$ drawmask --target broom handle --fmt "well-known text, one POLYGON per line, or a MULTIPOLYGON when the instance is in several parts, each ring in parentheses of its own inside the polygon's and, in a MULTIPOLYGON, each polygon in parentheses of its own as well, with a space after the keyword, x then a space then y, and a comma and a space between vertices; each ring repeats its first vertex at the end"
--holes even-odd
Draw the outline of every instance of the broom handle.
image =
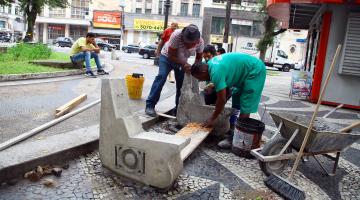
POLYGON ((301 158, 309 136, 313 127, 314 122, 316 118, 320 105, 326 89, 331 75, 334 67, 335 62, 337 58, 341 48, 341 45, 338 45, 337 49, 334 56, 329 70, 323 87, 321 91, 320 96, 317 102, 316 106, 306 133, 302 144, 299 152, 297 156, 293 167, 289 176, 289 178, 291 178, 297 169, 299 162, 301 158))
POLYGON ((360 126, 360 121, 358 121, 342 129, 340 129, 340 132, 343 133, 348 131, 358 126, 360 126))

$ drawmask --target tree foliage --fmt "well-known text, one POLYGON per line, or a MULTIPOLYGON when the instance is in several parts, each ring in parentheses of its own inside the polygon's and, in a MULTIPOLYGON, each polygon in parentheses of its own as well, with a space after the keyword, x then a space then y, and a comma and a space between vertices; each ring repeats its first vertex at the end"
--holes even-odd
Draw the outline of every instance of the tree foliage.
POLYGON ((266 11, 266 0, 261 0, 258 2, 262 5, 261 6, 259 10, 260 15, 263 19, 264 28, 265 28, 264 34, 263 36, 256 45, 256 46, 260 52, 260 59, 264 61, 267 48, 273 45, 275 36, 286 31, 288 29, 280 29, 276 32, 275 30, 278 26, 276 19, 268 15, 266 11))
POLYGON ((56 7, 65 8, 68 4, 68 0, 18 0, 21 11, 23 11, 24 15, 25 18, 26 16, 27 26, 28 24, 26 34, 29 38, 31 41, 33 37, 34 28, 37 15, 39 15, 42 11, 45 5, 47 5, 50 7, 56 7))

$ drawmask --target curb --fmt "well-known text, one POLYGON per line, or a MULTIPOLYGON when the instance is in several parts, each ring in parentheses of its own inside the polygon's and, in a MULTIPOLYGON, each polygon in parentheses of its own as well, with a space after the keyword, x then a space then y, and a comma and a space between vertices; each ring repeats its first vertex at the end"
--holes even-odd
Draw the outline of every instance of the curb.
MULTIPOLYGON (((80 75, 85 73, 85 69, 76 69, 78 70, 73 70, 54 72, 48 72, 36 73, 20 74, 0 75, 0 82, 13 81, 27 80, 40 79, 51 78, 62 77, 67 76, 80 75)), ((104 62, 103 64, 107 70, 105 70, 109 72, 112 71, 114 69, 113 65, 107 62, 104 62)), ((95 68, 97 67, 92 67, 92 69, 95 68)))
POLYGON ((84 70, 80 69, 78 70, 72 70, 61 72, 63 71, 57 72, 50 72, 36 73, 22 74, 18 75, 16 74, 4 75, 0 75, 0 82, 11 81, 25 80, 38 79, 48 78, 59 77, 75 75, 79 75, 84 73, 84 70))
MULTIPOLYGON (((31 141, 20 143, 2 151, 0 151, 0 183, 7 183, 21 179, 25 173, 35 168, 40 165, 54 165, 63 166, 67 162, 82 155, 92 152, 98 149, 99 141, 99 125, 95 125, 51 136, 41 141, 28 139, 31 141), (33 151, 31 152, 27 151, 30 147, 33 151), (49 149, 51 150, 48 152, 43 152, 49 149), (54 145, 50 144, 55 141, 54 145)), ((135 113, 141 120, 143 128, 147 129, 157 123, 164 120, 164 118, 160 116, 154 117, 145 116, 142 110, 135 113)), ((172 95, 168 98, 174 97, 172 95)), ((171 109, 165 108, 169 110, 171 109)))

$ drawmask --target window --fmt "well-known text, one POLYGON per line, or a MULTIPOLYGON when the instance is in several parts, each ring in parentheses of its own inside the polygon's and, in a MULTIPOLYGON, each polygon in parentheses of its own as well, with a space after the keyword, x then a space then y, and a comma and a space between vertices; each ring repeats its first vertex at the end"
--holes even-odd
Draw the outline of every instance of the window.
POLYGON ((51 24, 49 25, 48 26, 48 38, 51 39, 55 39, 59 37, 64 37, 65 33, 65 25, 51 24))
MULTIPOLYGON (((166 0, 159 0, 159 7, 158 14, 161 15, 165 13, 165 5, 164 7, 166 0)), ((173 2, 171 0, 170 3, 169 12, 168 12, 170 16, 172 13, 172 6, 173 2)))
POLYGON ((38 40, 41 44, 43 41, 43 35, 44 25, 40 23, 36 26, 38 26, 38 32, 39 30, 38 35, 38 40))
POLYGON ((89 0, 72 0, 71 7, 71 17, 74 18, 81 19, 85 19, 85 16, 88 15, 89 9, 89 0))
POLYGON ((152 9, 145 9, 145 14, 151 14, 152 9))
POLYGON ((199 17, 200 16, 200 12, 201 4, 193 4, 192 15, 194 17, 199 17))
POLYGON ((70 37, 74 40, 76 40, 81 37, 84 37, 88 31, 88 28, 86 26, 82 26, 70 25, 70 37))
POLYGON ((253 24, 253 35, 251 36, 256 37, 258 37, 262 35, 263 35, 264 30, 262 22, 256 21, 254 21, 253 24))
POLYGON ((142 12, 142 8, 136 8, 136 13, 141 14, 142 12))
POLYGON ((5 21, 0 21, 0 28, 5 28, 5 21))
POLYGON ((20 15, 20 8, 21 7, 17 6, 15 8, 15 15, 20 15))
POLYGON ((180 14, 180 16, 187 16, 188 12, 188 3, 181 3, 180 14))
POLYGON ((288 57, 284 51, 280 50, 278 50, 277 53, 278 56, 284 58, 288 58, 288 57))
POLYGON ((224 31, 225 23, 225 18, 221 17, 212 17, 211 26, 211 34, 222 35, 223 35, 224 31))
POLYGON ((161 15, 163 14, 163 0, 160 0, 159 3, 158 14, 161 15))
POLYGON ((142 2, 142 0, 136 0, 136 2, 142 2))
POLYGON ((146 3, 152 3, 152 0, 146 0, 146 3))
POLYGON ((11 14, 11 5, 10 5, 6 8, 8 8, 8 13, 11 14))
POLYGON ((0 6, 0 13, 4 13, 5 11, 5 7, 4 6, 0 6))
POLYGON ((63 8, 50 8, 49 12, 49 16, 55 18, 65 18, 65 9, 63 8))

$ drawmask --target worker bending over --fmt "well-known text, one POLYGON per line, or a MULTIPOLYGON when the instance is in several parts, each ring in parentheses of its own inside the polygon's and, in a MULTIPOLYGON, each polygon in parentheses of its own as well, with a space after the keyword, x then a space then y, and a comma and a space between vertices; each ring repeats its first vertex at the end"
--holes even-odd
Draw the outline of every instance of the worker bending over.
MULTIPOLYGON (((191 67, 191 72, 194 77, 201 81, 210 81, 214 84, 217 97, 216 99, 215 110, 212 115, 203 125, 210 128, 219 115, 223 110, 227 100, 226 95, 226 87, 232 88, 232 107, 240 110, 240 118, 249 118, 250 114, 257 112, 266 76, 266 69, 264 63, 259 59, 249 55, 240 53, 226 53, 213 58, 206 63, 196 63, 191 67)), ((226 139, 220 142, 218 146, 222 148, 230 148, 232 143, 233 131, 227 135, 226 139)), ((234 120, 229 126, 234 129, 236 120, 234 120)))

